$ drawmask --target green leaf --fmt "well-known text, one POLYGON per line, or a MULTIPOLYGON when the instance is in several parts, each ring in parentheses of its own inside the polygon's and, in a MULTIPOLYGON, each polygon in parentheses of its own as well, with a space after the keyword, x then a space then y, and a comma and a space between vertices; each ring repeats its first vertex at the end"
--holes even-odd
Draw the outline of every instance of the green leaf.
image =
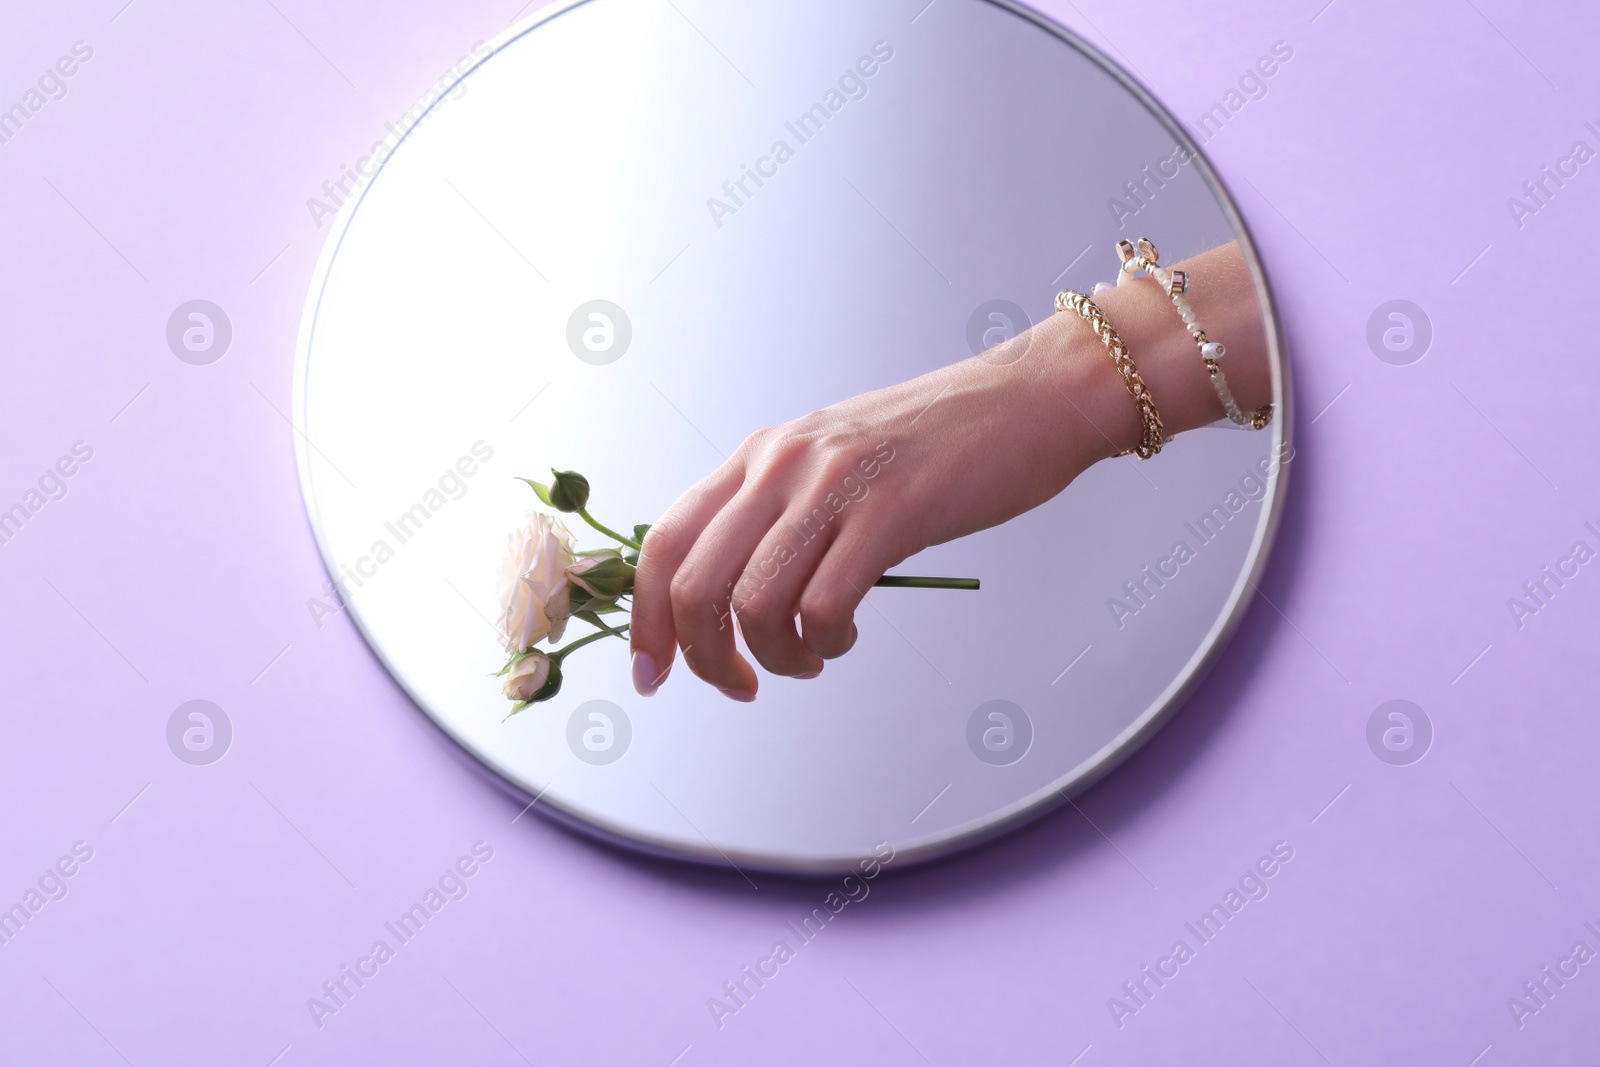
POLYGON ((599 617, 599 612, 595 610, 586 610, 575 614, 576 617, 594 626, 601 631, 622 636, 619 631, 603 622, 599 617))
POLYGON ((549 487, 527 478, 516 476, 515 480, 522 481, 527 484, 533 489, 540 501, 549 506, 553 507, 557 506, 551 500, 549 487))

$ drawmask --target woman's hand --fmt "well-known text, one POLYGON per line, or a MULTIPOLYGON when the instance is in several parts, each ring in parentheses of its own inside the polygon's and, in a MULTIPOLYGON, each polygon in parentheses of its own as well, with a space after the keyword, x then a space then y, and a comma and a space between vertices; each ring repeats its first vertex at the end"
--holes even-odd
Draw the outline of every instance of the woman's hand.
MULTIPOLYGON (((754 659, 770 673, 809 679, 855 642, 854 610, 884 571, 922 549, 1004 522, 1050 499, 1087 467, 1138 442, 1140 419, 1101 343, 1075 315, 1058 315, 999 349, 752 434, 725 464, 682 496, 651 529, 643 544, 634 590, 631 638, 635 687, 647 696, 662 684, 680 647, 691 671, 735 700, 753 700, 758 676, 734 646, 735 621, 754 659)), ((1221 409, 1177 317, 1150 281, 1105 294, 1099 302, 1127 341, 1171 432, 1211 421, 1221 409)), ((1255 402, 1265 375, 1229 375, 1241 403, 1255 402)), ((1199 285, 1189 294, 1200 315, 1221 318, 1220 302, 1206 300, 1199 285)), ((1247 306, 1256 306, 1248 272, 1232 272, 1244 281, 1247 306)), ((1198 279, 1209 269, 1198 261, 1186 265, 1198 279)), ((1221 278, 1226 262, 1209 266, 1221 278)), ((1229 359, 1229 372, 1247 361, 1229 359)))

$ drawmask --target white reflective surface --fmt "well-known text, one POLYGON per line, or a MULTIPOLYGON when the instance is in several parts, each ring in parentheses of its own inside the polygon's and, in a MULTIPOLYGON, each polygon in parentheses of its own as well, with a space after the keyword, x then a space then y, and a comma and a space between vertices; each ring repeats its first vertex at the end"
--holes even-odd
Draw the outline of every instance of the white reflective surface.
POLYGON ((967 356, 969 315, 998 297, 1043 318, 1057 290, 1112 279, 1117 237, 1154 236, 1167 263, 1243 236, 1200 162, 1182 166, 1120 231, 1107 200, 1186 141, 1101 62, 1031 16, 982 0, 853 0, 768 3, 589 0, 512 32, 407 138, 339 219, 308 302, 295 388, 305 494, 330 569, 349 575, 350 613, 394 677, 444 730, 545 812, 646 849, 748 867, 820 871, 842 869, 886 839, 907 859, 950 851, 1059 802, 1145 739, 1217 651, 1269 543, 1283 476, 1250 481, 1284 445, 1288 415, 1279 367, 1278 417, 1269 431, 1196 430, 1149 462, 1103 462, 1054 500, 1006 525, 922 553, 898 572, 981 577, 981 593, 876 589, 859 612, 857 647, 813 682, 764 677, 756 704, 734 704, 679 669, 652 700, 633 694, 624 644, 607 642, 574 656, 562 694, 507 721, 497 681, 495 578, 506 535, 533 502, 517 476, 575 467, 596 486, 590 510, 616 526, 649 521, 756 429, 967 356), (596 299, 620 307, 632 332, 625 350, 578 356, 568 342, 569 318, 596 299), (1183 540, 1194 554, 1133 616, 1117 620, 1107 603, 1183 540), (1229 518, 1204 540, 1192 524, 1219 504, 1229 518), (817 103, 828 118, 795 125, 817 103))

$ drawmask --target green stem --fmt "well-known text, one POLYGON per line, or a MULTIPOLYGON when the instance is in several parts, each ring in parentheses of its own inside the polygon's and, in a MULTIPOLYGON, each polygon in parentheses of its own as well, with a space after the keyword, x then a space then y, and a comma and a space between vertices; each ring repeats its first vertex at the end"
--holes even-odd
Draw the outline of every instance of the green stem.
POLYGON ((582 647, 609 636, 616 636, 621 637, 629 629, 628 625, 617 629, 607 628, 578 640, 550 654, 552 658, 560 659, 582 647))
POLYGON ((641 550, 641 544, 614 531, 597 521, 584 509, 579 509, 577 514, 596 530, 610 537, 628 547, 637 550, 641 550))
POLYGON ((876 587, 963 590, 977 590, 981 587, 978 578, 960 578, 928 577, 904 575, 885 575, 874 583, 876 587))

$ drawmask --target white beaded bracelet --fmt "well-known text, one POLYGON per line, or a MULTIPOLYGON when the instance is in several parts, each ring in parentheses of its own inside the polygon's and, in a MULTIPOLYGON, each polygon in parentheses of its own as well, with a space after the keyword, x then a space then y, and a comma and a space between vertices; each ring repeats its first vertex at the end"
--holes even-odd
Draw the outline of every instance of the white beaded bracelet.
MULTIPOLYGON (((1274 416, 1271 403, 1247 414, 1240 409, 1228 386, 1218 362, 1227 352, 1223 344, 1208 339, 1185 295, 1189 282, 1187 274, 1180 270, 1169 270, 1159 265, 1159 255, 1154 245, 1146 238, 1141 237, 1136 246, 1125 240, 1118 241, 1117 247, 1121 263, 1117 286, 1133 281, 1141 270, 1153 278, 1168 296, 1191 337, 1195 341, 1213 387, 1229 420, 1237 425, 1254 430, 1264 429, 1274 416)), ((1095 291, 1111 287, 1102 284, 1095 287, 1095 291)))

